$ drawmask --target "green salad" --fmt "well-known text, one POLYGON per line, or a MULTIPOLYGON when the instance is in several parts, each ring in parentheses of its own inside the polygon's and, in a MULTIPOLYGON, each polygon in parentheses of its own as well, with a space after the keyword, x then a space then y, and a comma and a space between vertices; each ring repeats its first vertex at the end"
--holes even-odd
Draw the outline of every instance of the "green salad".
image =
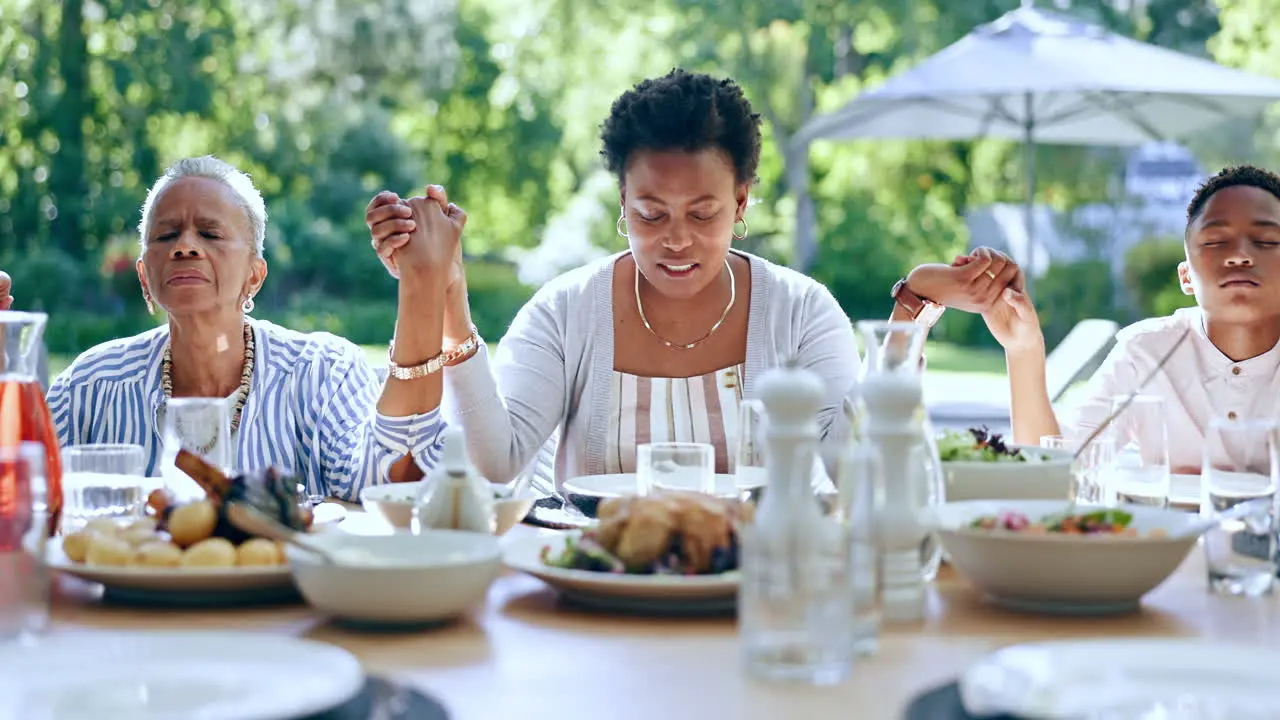
MULTIPOLYGON (((1029 459, 1026 453, 1016 448, 1010 448, 1000 434, 990 432, 986 426, 979 428, 972 428, 965 432, 946 431, 937 440, 940 460, 944 462, 1025 462, 1029 459)), ((1041 455, 1034 459, 1049 460, 1047 456, 1041 455)))

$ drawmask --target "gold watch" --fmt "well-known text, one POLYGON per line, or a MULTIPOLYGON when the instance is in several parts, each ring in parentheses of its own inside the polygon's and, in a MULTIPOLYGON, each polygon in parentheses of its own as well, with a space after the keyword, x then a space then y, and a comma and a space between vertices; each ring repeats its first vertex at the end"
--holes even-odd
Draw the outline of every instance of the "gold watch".
POLYGON ((914 322, 928 328, 932 328, 940 318, 945 311, 946 307, 916 294, 907 286, 907 281, 904 277, 894 285, 891 291, 891 296, 899 306, 903 307, 907 311, 914 322))

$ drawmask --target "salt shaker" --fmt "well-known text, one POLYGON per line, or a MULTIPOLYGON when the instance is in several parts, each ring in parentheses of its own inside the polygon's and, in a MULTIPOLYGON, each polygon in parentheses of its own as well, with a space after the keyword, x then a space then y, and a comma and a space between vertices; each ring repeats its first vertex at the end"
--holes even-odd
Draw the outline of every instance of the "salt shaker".
POLYGON ((744 661, 748 673, 759 678, 826 684, 841 681, 850 674, 854 657, 852 588, 850 580, 849 543, 841 522, 823 515, 810 486, 819 437, 816 417, 826 391, 820 379, 810 372, 790 366, 765 372, 758 384, 767 417, 767 482, 754 522, 742 527, 742 562, 738 614, 744 661))
POLYGON ((494 533, 495 525, 494 498, 490 483, 473 468, 467 454, 464 435, 460 429, 448 428, 442 434, 442 459, 428 475, 419 492, 415 509, 416 525, 423 529, 450 529, 486 533, 494 533))

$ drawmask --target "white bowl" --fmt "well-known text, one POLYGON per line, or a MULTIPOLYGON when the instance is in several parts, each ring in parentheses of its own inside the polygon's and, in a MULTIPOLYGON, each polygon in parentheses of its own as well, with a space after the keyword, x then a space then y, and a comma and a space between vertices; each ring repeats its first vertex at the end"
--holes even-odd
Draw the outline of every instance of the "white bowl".
POLYGON ((1025 447, 1019 447, 1029 458, 1026 462, 1008 461, 991 462, 971 461, 957 461, 943 462, 942 467, 946 484, 946 501, 1001 499, 1068 500, 1073 486, 1072 455, 1070 451, 1025 447))
MULTIPOLYGON (((1211 522, 1178 510, 1126 505, 1122 509, 1133 514, 1131 526, 1139 532, 1139 536, 1038 534, 970 529, 969 524, 980 516, 1010 511, 1022 513, 1034 522, 1045 516, 1066 511, 1067 501, 987 500, 946 503, 933 509, 937 533, 952 565, 974 585, 1004 605, 1040 612, 1079 613, 1126 612, 1137 608, 1140 598, 1167 579, 1179 566, 1211 522), (1159 528, 1167 535, 1154 538, 1146 534, 1159 528)), ((1074 512, 1086 512, 1097 508, 1078 506, 1074 512)))
POLYGON ((309 536, 307 541, 339 557, 340 563, 330 564, 306 551, 287 545, 286 553, 297 587, 307 602, 321 611, 340 618, 368 623, 429 623, 453 619, 482 604, 488 589, 502 571, 502 551, 497 537, 478 533, 432 530, 417 535, 401 532, 389 535, 360 536, 344 533, 326 533, 309 536))
MULTIPOLYGON (((364 488, 360 494, 360 501, 366 512, 382 519, 395 528, 406 529, 410 527, 417 494, 424 481, 390 484, 364 488)), ((492 484, 495 489, 495 534, 502 535, 524 519, 528 514, 537 498, 533 493, 527 490, 514 497, 502 497, 497 495, 502 485, 492 484)))

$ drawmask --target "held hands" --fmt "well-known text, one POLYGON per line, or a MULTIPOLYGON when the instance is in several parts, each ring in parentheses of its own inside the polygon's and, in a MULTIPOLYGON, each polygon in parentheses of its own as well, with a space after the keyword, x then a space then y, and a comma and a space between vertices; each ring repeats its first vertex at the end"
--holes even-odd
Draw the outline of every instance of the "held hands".
POLYGON ((948 307, 980 314, 992 307, 1006 287, 1022 288, 1024 281, 1019 267, 1008 256, 989 248, 978 248, 968 255, 958 256, 950 266, 939 264, 927 264, 916 267, 907 278, 907 286, 917 295, 948 307))
POLYGON ((461 273, 461 237, 467 218, 464 211, 447 200, 443 187, 432 185, 427 187, 427 196, 404 199, 389 191, 380 192, 372 199, 366 211, 366 224, 370 229, 373 248, 390 274, 398 279, 406 272, 431 274, 437 276, 447 272, 450 287, 458 280, 461 273))

